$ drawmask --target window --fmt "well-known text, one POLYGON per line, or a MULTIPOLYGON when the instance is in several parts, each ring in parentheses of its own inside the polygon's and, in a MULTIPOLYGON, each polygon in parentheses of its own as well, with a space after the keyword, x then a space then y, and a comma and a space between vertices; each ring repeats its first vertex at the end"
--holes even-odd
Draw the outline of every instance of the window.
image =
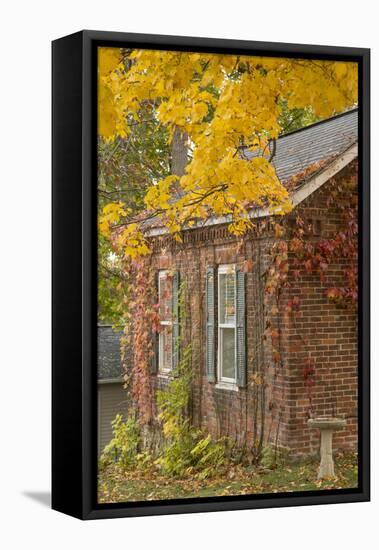
POLYGON ((218 272, 218 380, 222 382, 231 383, 236 383, 236 274, 234 265, 224 265, 219 267, 218 272))
POLYGON ((158 275, 158 292, 159 308, 160 326, 158 348, 159 363, 158 368, 160 372, 169 372, 172 368, 172 277, 169 276, 168 271, 160 271, 158 275))
POLYGON ((207 379, 211 383, 216 383, 220 389, 237 390, 241 388, 246 388, 247 382, 246 315, 246 272, 234 265, 222 265, 218 267, 210 265, 206 268, 205 287, 205 334, 206 338, 205 361, 207 379))

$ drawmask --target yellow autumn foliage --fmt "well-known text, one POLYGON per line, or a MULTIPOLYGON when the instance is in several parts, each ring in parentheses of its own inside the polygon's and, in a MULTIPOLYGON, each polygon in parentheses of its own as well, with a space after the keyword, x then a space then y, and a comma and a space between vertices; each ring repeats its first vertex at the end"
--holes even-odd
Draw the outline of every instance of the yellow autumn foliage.
POLYGON ((133 223, 126 226, 124 230, 119 235, 117 244, 119 248, 123 251, 125 258, 129 257, 132 259, 149 254, 150 250, 143 234, 136 223, 133 223))
MULTIPOLYGON (((171 137, 177 128, 187 136, 191 157, 183 177, 170 176, 150 187, 145 198, 146 209, 160 212, 168 230, 176 235, 185 225, 193 226, 196 219, 203 219, 211 215, 225 215, 231 218, 230 232, 242 234, 250 227, 248 209, 252 206, 265 206, 277 213, 285 213, 291 209, 288 193, 279 180, 266 153, 269 142, 278 138, 282 129, 279 123, 282 105, 279 99, 287 102, 289 109, 311 107, 317 117, 326 118, 355 105, 358 100, 358 72, 356 63, 312 60, 149 50, 135 50, 129 53, 127 66, 122 62, 120 49, 115 48, 99 48, 99 116, 98 133, 105 140, 114 140, 117 136, 126 137, 130 131, 129 120, 138 121, 141 103, 155 101, 157 120, 168 129, 171 137), (239 151, 242 146, 261 153, 250 161, 242 157, 239 151)), ((101 217, 100 230, 107 233, 112 225, 112 209, 101 217)), ((136 239, 136 247, 146 253, 136 226, 128 235, 136 239)))
POLYGON ((115 224, 119 222, 120 218, 126 216, 130 213, 129 209, 125 208, 122 202, 118 202, 116 203, 110 203, 104 206, 99 222, 99 229, 102 234, 106 236, 110 234, 111 227, 115 224))

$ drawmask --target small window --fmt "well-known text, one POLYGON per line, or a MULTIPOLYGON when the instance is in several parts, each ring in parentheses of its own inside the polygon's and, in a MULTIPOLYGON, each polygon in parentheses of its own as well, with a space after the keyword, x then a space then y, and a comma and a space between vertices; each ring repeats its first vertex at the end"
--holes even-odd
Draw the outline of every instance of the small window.
POLYGON ((168 271, 160 271, 158 279, 158 289, 159 311, 160 322, 159 341, 159 348, 158 352, 159 362, 159 372, 169 372, 172 368, 172 277, 169 276, 168 271))
POLYGON ((236 383, 236 274, 234 265, 224 265, 219 267, 218 272, 218 378, 221 382, 232 383, 236 383))

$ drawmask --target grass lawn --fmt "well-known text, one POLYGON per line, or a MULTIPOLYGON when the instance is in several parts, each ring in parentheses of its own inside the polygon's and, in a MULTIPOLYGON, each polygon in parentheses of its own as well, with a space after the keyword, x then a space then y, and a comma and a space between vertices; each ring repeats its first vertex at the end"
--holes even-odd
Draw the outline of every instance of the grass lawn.
POLYGON ((181 479, 163 476, 156 473, 137 472, 135 471, 123 472, 114 464, 100 471, 98 482, 98 503, 106 503, 163 500, 177 498, 224 496, 316 490, 325 489, 357 488, 357 463, 356 456, 351 454, 344 454, 335 456, 335 463, 336 477, 321 482, 317 480, 317 472, 318 462, 310 459, 302 462, 291 464, 283 464, 274 469, 267 469, 236 466, 232 467, 222 476, 200 480, 196 477, 181 479))

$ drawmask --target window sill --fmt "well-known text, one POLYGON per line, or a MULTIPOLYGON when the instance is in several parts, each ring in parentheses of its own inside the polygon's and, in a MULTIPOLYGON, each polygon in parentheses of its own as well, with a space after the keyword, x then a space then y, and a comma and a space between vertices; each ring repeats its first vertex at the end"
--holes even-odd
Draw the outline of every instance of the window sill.
POLYGON ((157 377, 160 378, 164 380, 168 380, 172 378, 172 373, 171 371, 163 372, 161 371, 157 373, 157 377))
POLYGON ((216 389, 233 391, 238 392, 239 390, 238 386, 236 384, 223 382, 217 382, 215 386, 216 389))

